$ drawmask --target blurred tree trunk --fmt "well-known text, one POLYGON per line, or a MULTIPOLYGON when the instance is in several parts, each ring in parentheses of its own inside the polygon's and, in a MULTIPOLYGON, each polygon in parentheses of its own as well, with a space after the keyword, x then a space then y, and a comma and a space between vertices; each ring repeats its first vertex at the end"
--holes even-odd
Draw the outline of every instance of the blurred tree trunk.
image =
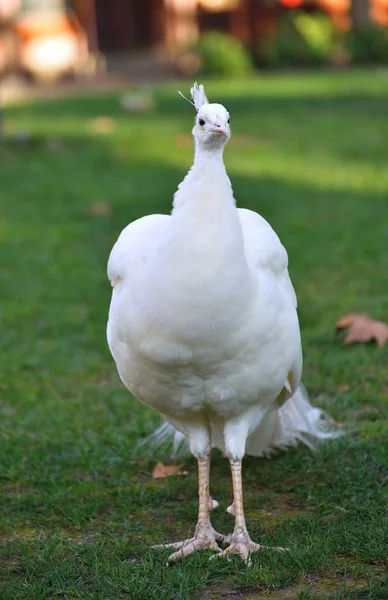
POLYGON ((355 30, 365 29, 370 23, 369 14, 369 0, 352 0, 351 5, 351 14, 352 18, 353 28, 355 30))
POLYGON ((86 32, 89 50, 93 53, 97 53, 99 49, 97 27, 96 3, 92 0, 73 0, 72 6, 82 26, 86 32))
POLYGON ((258 4, 257 0, 246 0, 246 11, 248 20, 249 28, 249 48, 253 59, 256 63, 258 60, 258 55, 257 32, 257 14, 258 4))

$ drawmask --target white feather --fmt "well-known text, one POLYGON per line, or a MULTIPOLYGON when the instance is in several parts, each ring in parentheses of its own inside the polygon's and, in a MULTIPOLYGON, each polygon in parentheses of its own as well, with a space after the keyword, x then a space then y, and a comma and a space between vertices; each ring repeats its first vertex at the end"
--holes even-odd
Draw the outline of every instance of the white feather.
POLYGON ((204 105, 209 103, 208 99, 205 93, 204 87, 201 83, 199 86, 196 81, 190 90, 194 105, 197 111, 204 105))
MULTIPOLYGON (((295 293, 289 277, 287 253, 270 225, 255 212, 236 208, 231 186, 222 158, 223 147, 230 135, 229 114, 222 105, 208 103, 203 87, 195 84, 192 89, 192 97, 197 110, 201 109, 193 130, 196 145, 195 162, 174 196, 174 208, 171 215, 152 215, 135 221, 124 230, 113 249, 108 264, 108 272, 113 288, 107 332, 108 342, 122 381, 136 397, 159 412, 179 434, 175 436, 176 450, 185 436, 189 439, 190 449, 195 456, 205 455, 212 444, 232 457, 239 459, 247 452, 256 456, 267 455, 276 449, 295 445, 299 440, 311 446, 315 440, 335 437, 338 433, 331 430, 320 410, 312 407, 301 387, 302 357, 295 293)), ((171 433, 171 427, 164 425, 151 439, 157 443, 165 441, 171 433)))
MULTIPOLYGON (((246 454, 252 456, 268 458, 278 450, 296 446, 300 442, 308 446, 311 450, 315 450, 318 442, 322 440, 333 439, 343 434, 342 430, 335 430, 331 419, 320 409, 312 406, 309 401, 307 393, 302 383, 294 394, 284 405, 277 409, 268 412, 259 427, 250 434, 247 439, 246 454)), ((154 453, 163 447, 173 456, 188 454, 189 448, 186 437, 169 423, 165 422, 141 443, 150 447, 154 453)), ((224 446, 221 434, 218 439, 218 448, 223 451, 224 446)), ((217 447, 215 442, 212 447, 217 447)))

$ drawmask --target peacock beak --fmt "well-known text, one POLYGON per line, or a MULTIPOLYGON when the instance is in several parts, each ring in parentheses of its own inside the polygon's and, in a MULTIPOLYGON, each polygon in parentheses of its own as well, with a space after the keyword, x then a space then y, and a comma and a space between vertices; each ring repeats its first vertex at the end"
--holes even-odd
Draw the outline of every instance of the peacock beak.
POLYGON ((227 130, 226 126, 220 123, 216 123, 214 127, 211 131, 216 134, 219 135, 227 135, 227 130))

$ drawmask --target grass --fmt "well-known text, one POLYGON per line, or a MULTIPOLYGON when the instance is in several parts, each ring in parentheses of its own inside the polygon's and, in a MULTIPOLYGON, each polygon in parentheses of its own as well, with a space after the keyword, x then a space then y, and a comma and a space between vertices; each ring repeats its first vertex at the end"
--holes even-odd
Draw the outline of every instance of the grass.
MULTIPOLYGON (((147 213, 169 211, 174 191, 190 165, 192 109, 176 95, 176 84, 156 88, 157 109, 152 113, 134 116, 122 111, 116 94, 54 100, 6 109, 7 138, 0 152, 0 224, 1 334, 0 569, 1 600, 117 600, 185 600, 214 599, 386 600, 388 592, 385 564, 387 558, 386 485, 387 464, 387 350, 370 345, 343 347, 333 334, 335 321, 341 314, 356 310, 387 320, 388 286, 386 277, 388 166, 388 85, 385 72, 354 72, 264 76, 244 82, 208 82, 209 97, 225 104, 230 111, 234 136, 226 151, 227 167, 240 205, 255 209, 271 222, 289 251, 291 273, 298 295, 305 360, 304 380, 313 402, 325 408, 350 430, 346 437, 321 447, 315 455, 303 447, 268 460, 246 459, 244 476, 248 523, 253 539, 290 548, 289 554, 255 554, 251 570, 238 560, 210 562, 205 552, 173 567, 165 567, 166 552, 149 550, 151 544, 189 536, 195 524, 197 484, 194 459, 184 460, 189 475, 153 481, 150 475, 154 463, 169 456, 133 452, 137 442, 160 422, 158 416, 131 397, 120 384, 105 341, 105 325, 110 295, 105 269, 108 252, 125 224, 147 213), (89 120, 102 115, 112 116, 116 128, 108 134, 95 134, 89 120), (104 201, 111 210, 99 215, 94 203, 104 201)), ((212 491, 222 506, 212 514, 216 529, 229 533, 233 522, 224 510, 232 497, 228 463, 215 452, 212 470, 212 491)))

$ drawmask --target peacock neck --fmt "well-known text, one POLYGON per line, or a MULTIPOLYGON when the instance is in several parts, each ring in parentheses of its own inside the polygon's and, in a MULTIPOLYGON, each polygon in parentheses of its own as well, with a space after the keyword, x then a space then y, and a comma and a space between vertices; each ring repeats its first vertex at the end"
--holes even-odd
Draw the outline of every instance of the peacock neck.
POLYGON ((180 185, 174 197, 174 205, 168 228, 158 246, 158 251, 154 259, 155 277, 161 277, 163 287, 168 279, 170 290, 174 289, 176 294, 190 298, 193 308, 209 302, 209 298, 213 298, 212 305, 217 306, 218 296, 221 303, 227 298, 233 306, 243 306, 252 295, 252 284, 250 272, 246 261, 242 228, 232 191, 232 187, 222 159, 222 150, 201 150, 197 148, 193 165, 180 185))
POLYGON ((222 148, 205 149, 196 147, 195 158, 193 165, 175 194, 170 231, 170 236, 167 242, 170 248, 179 252, 179 259, 181 263, 185 258, 190 265, 197 261, 201 263, 205 260, 209 263, 210 257, 214 268, 229 267, 235 264, 240 270, 245 262, 244 243, 241 225, 233 194, 232 187, 223 162, 222 148))
POLYGON ((231 183, 227 174, 223 160, 223 148, 216 147, 205 149, 200 147, 196 143, 194 162, 188 173, 180 185, 174 197, 173 210, 173 215, 179 215, 181 219, 185 216, 192 221, 195 212, 196 219, 201 218, 209 223, 209 218, 217 213, 228 211, 231 207, 235 208, 231 183))
POLYGON ((199 145, 196 140, 195 147, 195 151, 193 169, 211 168, 215 168, 221 170, 226 174, 225 166, 223 160, 223 154, 224 146, 220 146, 210 147, 205 149, 199 145))

